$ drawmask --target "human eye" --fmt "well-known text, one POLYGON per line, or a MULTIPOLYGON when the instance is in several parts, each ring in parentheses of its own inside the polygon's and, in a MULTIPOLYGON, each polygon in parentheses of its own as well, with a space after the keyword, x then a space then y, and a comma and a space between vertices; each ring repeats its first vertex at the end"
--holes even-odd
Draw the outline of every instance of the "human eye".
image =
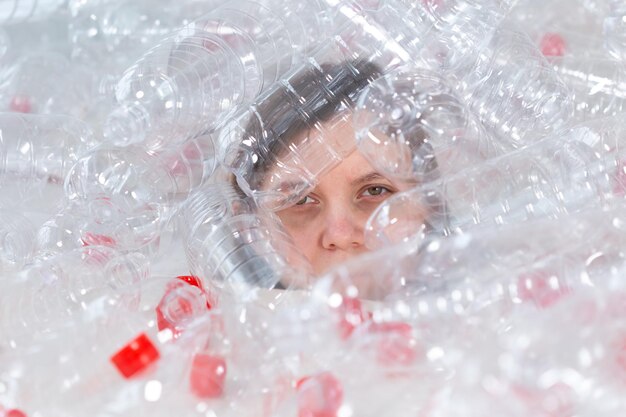
POLYGON ((306 204, 314 203, 315 201, 313 198, 307 195, 300 200, 295 203, 295 206, 302 206, 306 204))
POLYGON ((393 193, 394 191, 387 187, 380 185, 373 185, 375 186, 370 186, 365 188, 361 194, 362 196, 369 197, 375 197, 382 196, 384 195, 393 193))

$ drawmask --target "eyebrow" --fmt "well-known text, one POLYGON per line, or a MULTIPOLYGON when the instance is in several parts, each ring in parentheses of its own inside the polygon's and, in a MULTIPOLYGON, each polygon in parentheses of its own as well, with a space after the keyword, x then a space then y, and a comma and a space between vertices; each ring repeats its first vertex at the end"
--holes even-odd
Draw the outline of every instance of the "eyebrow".
POLYGON ((389 181, 387 178, 377 172, 369 172, 351 181, 351 184, 356 185, 358 185, 366 183, 373 181, 381 181, 379 180, 389 181))

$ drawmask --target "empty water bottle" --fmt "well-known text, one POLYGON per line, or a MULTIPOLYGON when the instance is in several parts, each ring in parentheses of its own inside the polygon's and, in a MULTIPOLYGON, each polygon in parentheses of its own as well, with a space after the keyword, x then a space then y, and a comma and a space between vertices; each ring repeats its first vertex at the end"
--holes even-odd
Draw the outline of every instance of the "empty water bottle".
POLYGON ((296 202, 316 183, 318 176, 332 168, 355 149, 355 139, 351 136, 332 134, 337 128, 349 124, 353 105, 358 93, 378 74, 379 67, 369 62, 347 62, 339 64, 320 64, 312 60, 261 96, 258 101, 228 123, 221 131, 219 146, 223 151, 225 164, 236 176, 240 187, 265 207, 276 209, 296 202))
POLYGON ((35 263, 24 271, 6 278, 3 283, 5 290, 1 296, 2 319, 0 323, 0 331, 3 349, 15 349, 27 344, 41 332, 52 329, 56 326, 64 326, 72 320, 73 315, 78 315, 92 300, 126 287, 135 287, 135 291, 139 291, 139 284, 145 279, 148 272, 148 264, 145 258, 138 254, 123 255, 111 248, 100 246, 90 246, 67 252, 54 258, 35 263))
POLYGON ((0 7, 0 23, 18 23, 26 21, 34 21, 46 19, 64 10, 67 0, 46 0, 42 1, 24 0, 10 0, 3 1, 0 7))
POLYGON ((574 104, 569 90, 538 48, 524 32, 509 28, 500 27, 494 34, 490 43, 480 50, 472 65, 462 68, 454 74, 460 93, 472 111, 476 113, 489 132, 512 147, 519 148, 527 145, 566 126, 571 120, 574 110, 574 104))
POLYGON ((625 101, 626 95, 626 70, 620 61, 604 59, 584 59, 577 57, 565 57, 549 60, 564 82, 571 90, 575 106, 575 112, 574 116, 576 121, 582 121, 603 116, 614 116, 622 113, 626 105, 625 101))
POLYGON ((304 257, 296 248, 286 231, 282 229, 278 220, 268 212, 258 209, 252 200, 239 195, 230 184, 214 184, 198 191, 191 196, 185 207, 185 217, 186 229, 185 234, 187 258, 192 273, 202 279, 206 288, 215 290, 248 291, 255 288, 270 288, 305 287, 310 277, 310 266, 304 257))
POLYGON ((353 121, 359 150, 367 157, 372 165, 390 177, 424 183, 440 177, 445 177, 494 157, 505 153, 509 148, 487 134, 480 123, 445 79, 433 72, 426 70, 405 69, 388 73, 370 84, 358 98, 353 121))
POLYGON ((17 113, 0 113, 0 186, 14 188, 15 183, 19 183, 22 189, 15 197, 25 199, 28 195, 27 191, 39 182, 48 183, 62 183, 73 164, 96 143, 89 126, 80 120, 68 116, 58 115, 25 115, 17 113))
POLYGON ((278 1, 262 2, 241 0, 219 7, 176 32, 144 54, 138 62, 127 70, 117 85, 116 94, 119 107, 110 114, 104 132, 108 141, 123 145, 140 141, 153 150, 168 144, 181 142, 216 125, 224 115, 241 103, 252 100, 264 87, 276 80, 296 63, 313 42, 312 36, 319 37, 325 25, 322 5, 318 2, 293 2, 288 4, 278 1))
MULTIPOLYGON (((518 222, 539 217, 558 217, 589 208, 602 206, 624 197, 624 157, 622 150, 623 128, 618 117, 590 121, 563 131, 558 136, 550 137, 527 148, 493 159, 482 164, 465 170, 454 176, 418 186, 411 191, 394 195, 384 202, 371 217, 367 228, 375 236, 388 237, 397 228, 396 223, 412 227, 415 233, 422 233, 424 225, 434 232, 449 234, 467 231, 474 227, 518 222)), ((411 235, 406 227, 402 232, 411 235)))
POLYGON ((626 4, 619 0, 609 0, 609 13, 604 19, 604 36, 605 46, 609 53, 615 58, 622 61, 626 58, 626 4))
POLYGON ((72 59, 90 65, 99 70, 105 67, 110 74, 120 74, 150 47, 172 32, 187 24, 223 3, 223 0, 202 1, 194 0, 187 0, 176 2, 169 0, 147 1, 131 1, 127 0, 101 1, 74 1, 69 4, 72 17, 69 23, 69 35, 72 59))

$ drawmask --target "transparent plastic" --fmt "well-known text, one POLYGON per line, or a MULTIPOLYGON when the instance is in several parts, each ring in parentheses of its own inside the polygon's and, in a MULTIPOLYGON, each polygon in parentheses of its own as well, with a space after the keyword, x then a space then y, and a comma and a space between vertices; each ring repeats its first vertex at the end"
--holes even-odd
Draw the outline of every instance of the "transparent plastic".
POLYGON ((462 67, 453 75, 459 92, 489 132, 514 148, 520 148, 564 127, 571 121, 574 111, 574 103, 568 88, 527 34, 514 28, 501 27, 494 33, 490 43, 480 50, 475 60, 468 67, 462 67))
POLYGON ((366 234, 381 245, 396 243, 409 236, 423 234, 425 227, 430 233, 446 235, 465 232, 477 227, 490 227, 544 217, 559 218, 581 210, 606 205, 623 198, 625 192, 624 181, 623 128, 620 117, 589 121, 566 130, 522 150, 507 154, 461 172, 454 176, 418 186, 412 190, 394 195, 381 204, 368 221, 366 234))
POLYGON ((446 80, 434 71, 409 69, 390 72, 368 85, 358 98, 353 119, 358 149, 367 157, 371 164, 388 177, 424 183, 442 177, 446 177, 466 168, 479 164, 489 159, 507 152, 510 148, 488 135, 476 118, 446 80))
POLYGON ((609 13, 605 16, 603 24, 605 47, 611 56, 622 61, 626 58, 626 23, 625 19, 626 15, 626 6, 621 0, 609 0, 609 13))
POLYGON ((125 147, 101 146, 82 156, 72 168, 66 179, 65 188, 68 199, 87 201, 91 199, 105 197, 116 198, 124 202, 124 208, 136 208, 151 205, 165 205, 184 200, 192 190, 203 184, 213 174, 216 164, 213 141, 211 135, 203 135, 178 145, 165 148, 158 151, 150 152, 138 145, 125 147))
POLYGON ((276 80, 299 60, 301 56, 324 30, 323 6, 316 1, 291 2, 238 0, 219 7, 174 33, 144 54, 135 64, 127 70, 117 85, 116 94, 119 107, 111 112, 104 130, 107 140, 120 145, 141 142, 150 149, 157 149, 167 144, 178 143, 213 127, 236 106, 252 99, 266 86, 276 80))
POLYGON ((69 115, 83 119, 89 112, 97 95, 93 87, 95 76, 84 67, 72 62, 65 56, 59 52, 54 51, 31 52, 15 58, 0 75, 2 82, 0 86, 0 111, 11 112, 41 114, 60 114, 69 115))
POLYGON ((225 126, 220 133, 220 146, 225 149, 224 164, 234 173, 241 188, 265 207, 275 209, 291 204, 315 184, 318 176, 332 168, 355 149, 355 137, 334 134, 333 132, 349 124, 356 94, 377 74, 377 66, 367 63, 323 64, 319 67, 316 62, 310 62, 267 92, 252 106, 225 126))
POLYGON ((32 258, 34 249, 35 227, 31 221, 24 215, 14 210, 4 208, 0 206, 0 274, 4 274, 8 271, 12 271, 19 270, 32 258))
POLYGON ((310 278, 310 266, 304 257, 296 248, 288 234, 282 228, 278 220, 268 212, 261 211, 250 198, 239 195, 230 184, 213 184, 203 189, 199 190, 190 197, 184 209, 186 250, 189 267, 192 273, 202 279, 207 289, 218 294, 220 290, 240 292, 244 294, 256 288, 294 288, 305 287, 310 278))
POLYGON ((437 0, 426 0, 417 2, 406 0, 387 0, 388 4, 401 11, 402 20, 415 28, 417 22, 422 26, 426 24, 432 27, 424 33, 424 29, 418 29, 417 33, 421 33, 419 46, 419 55, 431 69, 456 72, 474 59, 476 54, 483 49, 493 36, 515 1, 490 0, 486 1, 466 0, 441 1, 437 0))
POLYGON ((0 8, 0 23, 4 24, 11 23, 20 23, 26 21, 35 21, 45 19, 63 10, 68 0, 8 0, 1 3, 0 8))
POLYGON ((33 336, 41 332, 49 331, 56 325, 65 326, 75 316, 80 316, 82 311, 91 301, 125 287, 139 287, 140 283, 146 279, 149 269, 146 258, 138 254, 123 255, 111 248, 100 246, 91 246, 67 252, 54 258, 34 263, 22 272, 5 278, 0 303, 3 318, 0 322, 0 331, 3 349, 18 349, 33 336))
POLYGON ((61 115, 27 115, 16 113, 0 113, 0 188, 6 190, 12 189, 15 194, 12 198, 26 198, 38 183, 62 183, 73 164, 84 154, 95 146, 96 142, 89 126, 80 120, 69 116, 61 115))
POLYGON ((549 60, 567 86, 571 89, 573 99, 575 103, 575 121, 581 121, 606 116, 615 116, 622 113, 625 107, 626 91, 626 70, 620 61, 605 59, 585 59, 578 57, 565 57, 549 60))
POLYGON ((93 1, 72 0, 68 3, 71 14, 68 31, 72 60, 88 64, 100 63, 99 69, 105 68, 111 74, 120 74, 130 66, 149 48, 174 31, 212 10, 224 2, 224 0, 201 1, 197 0, 186 0, 175 2, 168 0, 143 0, 135 1, 125 0, 107 1, 103 0, 93 1))

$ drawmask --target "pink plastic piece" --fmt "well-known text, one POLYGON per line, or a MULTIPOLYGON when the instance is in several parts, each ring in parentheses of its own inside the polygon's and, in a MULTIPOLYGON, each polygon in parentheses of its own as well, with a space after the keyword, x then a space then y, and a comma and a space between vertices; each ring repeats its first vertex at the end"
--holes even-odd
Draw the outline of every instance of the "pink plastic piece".
POLYGON ((566 43, 562 36, 556 33, 547 33, 540 39, 540 50, 544 56, 564 56, 566 49, 566 43))
POLYGON ((336 417, 343 401, 343 390, 340 381, 329 372, 323 372, 318 374, 302 378, 296 383, 298 411, 298 417, 336 417))
POLYGON ((138 373, 144 370, 150 365, 160 358, 160 353, 145 333, 142 333, 111 357, 111 361, 125 378, 129 378, 138 373))
POLYGON ((342 302, 338 310, 340 315, 339 324, 339 328, 340 336, 344 339, 348 338, 353 333, 356 328, 371 318, 369 314, 363 310, 360 300, 356 298, 349 298, 345 297, 342 302))
POLYGON ((18 409, 10 409, 6 411, 4 415, 7 417, 27 417, 27 414, 22 411, 18 409))
POLYGON ((81 239, 83 246, 95 246, 99 245, 106 246, 114 248, 116 245, 116 240, 108 236, 89 232, 86 232, 84 236, 81 239))
POLYGON ((225 360, 221 356, 199 353, 194 356, 190 376, 190 384, 192 393, 197 396, 203 398, 213 398, 220 397, 223 393, 227 369, 225 360))
POLYGON ((377 342, 376 346, 378 362, 384 365, 410 365, 415 361, 418 355, 418 349, 416 341, 413 335, 412 327, 408 323, 400 322, 386 322, 382 323, 374 323, 370 326, 369 331, 377 336, 377 342))
POLYGON ((542 308, 547 308, 553 305, 563 297, 569 294, 570 289, 562 286, 562 282, 556 276, 544 271, 533 271, 533 272, 521 275, 518 280, 517 285, 517 290, 519 298, 525 302, 533 302, 538 306, 542 308))
POLYGON ((12 98, 9 106, 10 110, 14 112, 25 113, 31 113, 33 109, 32 108, 32 104, 29 96, 17 95, 12 98))
POLYGON ((211 309, 211 306, 202 287, 201 281, 196 276, 179 276, 167 284, 164 294, 156 308, 157 328, 161 331, 168 329, 172 331, 174 337, 178 337, 184 329, 185 323, 207 310, 211 309))

